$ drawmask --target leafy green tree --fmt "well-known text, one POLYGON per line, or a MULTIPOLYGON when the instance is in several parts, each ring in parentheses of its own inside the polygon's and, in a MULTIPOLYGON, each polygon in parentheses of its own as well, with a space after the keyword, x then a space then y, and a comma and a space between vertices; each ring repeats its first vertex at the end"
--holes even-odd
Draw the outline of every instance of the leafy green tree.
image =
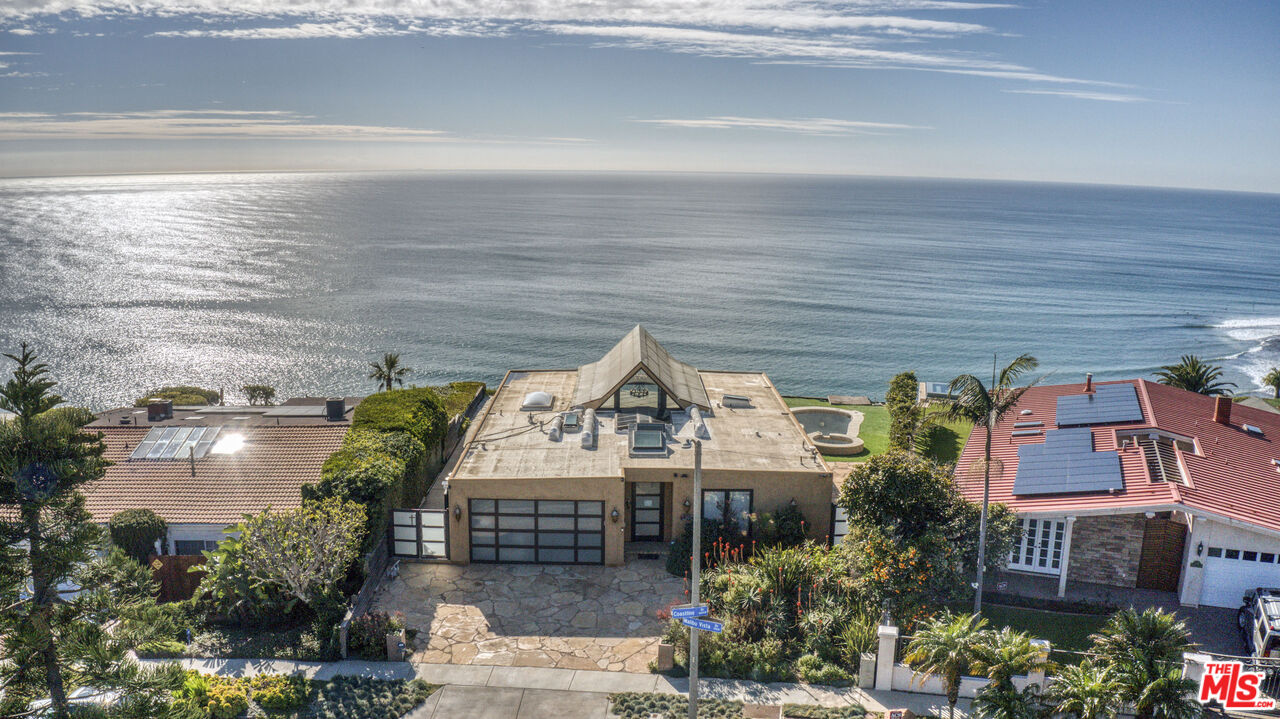
POLYGON ((1185 624, 1174 615, 1155 608, 1138 612, 1131 608, 1117 612, 1099 632, 1091 636, 1095 650, 1110 676, 1119 687, 1119 696, 1134 709, 1135 719, 1189 719, 1200 714, 1200 707, 1190 696, 1195 688, 1194 683, 1182 677, 1181 670, 1184 652, 1191 650, 1190 636, 1185 624))
POLYGON ((1064 666, 1056 675, 1046 692, 1046 698, 1055 713, 1081 719, 1112 719, 1119 713, 1120 705, 1119 695, 1120 686, 1102 666, 1095 664, 1089 659, 1080 664, 1064 666))
POLYGON ((269 406, 273 405, 276 394, 275 390, 272 386, 263 384, 248 384, 242 387, 242 391, 246 396, 250 406, 269 406))
MULTIPOLYGON (((909 452, 897 450, 878 455, 857 466, 843 484, 838 502, 849 513, 850 541, 857 549, 860 580, 871 602, 891 601, 891 610, 898 621, 907 622, 934 596, 954 597, 966 587, 965 575, 978 561, 979 508, 959 493, 948 470, 909 452)), ((1017 534, 1016 518, 1003 504, 992 505, 988 523, 989 541, 994 550, 987 561, 994 567, 1008 552, 1017 534)))
POLYGON ((246 518, 241 544, 244 567, 256 581, 278 586, 291 598, 316 609, 320 603, 333 598, 338 584, 358 555, 364 529, 365 509, 357 503, 331 498, 318 502, 309 502, 298 508, 280 511, 268 511, 246 518))
POLYGON ((1222 381, 1223 371, 1220 366, 1207 364, 1195 355, 1183 355, 1177 364, 1163 366, 1155 373, 1159 383, 1209 396, 1229 396, 1238 385, 1234 383, 1222 381))
POLYGON ((955 398, 944 411, 929 416, 932 421, 965 421, 983 429, 985 433, 983 468, 983 498, 980 511, 978 538, 978 555, 976 563, 976 586, 973 612, 980 613, 984 576, 987 565, 986 558, 990 498, 991 448, 993 430, 1013 408, 1026 390, 1039 381, 1035 380, 1022 387, 1014 387, 1021 375, 1038 367, 1036 358, 1028 354, 1023 354, 1001 369, 997 370, 997 361, 993 354, 992 382, 988 388, 977 376, 970 374, 961 375, 953 379, 948 389, 955 398))
POLYGON ((976 615, 955 615, 947 610, 927 621, 915 634, 908 645, 904 660, 914 671, 917 679, 922 683, 930 675, 935 675, 942 680, 952 719, 954 718, 961 680, 964 674, 969 671, 977 655, 978 648, 984 639, 986 620, 976 615))
POLYGON ((152 511, 144 508, 135 508, 121 511, 112 516, 107 524, 112 543, 138 562, 145 563, 151 554, 155 553, 155 542, 167 536, 167 522, 152 511))
POLYGON ((368 378, 377 382, 384 391, 392 391, 393 383, 403 387, 403 378, 413 371, 411 368, 401 366, 400 353, 389 352, 384 354, 381 360, 370 363, 371 371, 368 378))
POLYGON ((176 386, 167 386, 152 390, 135 400, 134 407, 146 407, 150 399, 168 399, 176 406, 189 406, 212 405, 217 404, 221 398, 221 393, 217 390, 207 389, 190 385, 180 385, 176 386))
POLYGON ((1263 384, 1274 389, 1274 396, 1276 399, 1280 399, 1280 367, 1271 369, 1263 379, 1263 384))
POLYGON ((885 399, 885 405, 890 417, 889 449, 910 450, 914 447, 916 433, 920 427, 922 411, 917 402, 919 382, 914 372, 904 372, 895 376, 890 382, 885 399))
POLYGON ((0 390, 0 407, 15 414, 11 421, 0 423, 0 505, 18 508, 16 520, 7 516, 0 520, 0 545, 9 546, 25 542, 26 554, 22 570, 23 579, 30 582, 31 595, 0 614, 0 684, 39 683, 51 699, 54 715, 65 716, 68 709, 65 678, 69 661, 59 646, 67 628, 75 622, 75 614, 58 600, 58 585, 68 579, 77 565, 88 560, 101 532, 92 522, 77 488, 102 476, 107 465, 100 434, 89 434, 82 429, 94 416, 86 410, 51 411, 63 401, 52 390, 56 383, 48 378, 48 367, 39 361, 36 353, 24 343, 18 354, 3 355, 16 364, 12 376, 0 390))

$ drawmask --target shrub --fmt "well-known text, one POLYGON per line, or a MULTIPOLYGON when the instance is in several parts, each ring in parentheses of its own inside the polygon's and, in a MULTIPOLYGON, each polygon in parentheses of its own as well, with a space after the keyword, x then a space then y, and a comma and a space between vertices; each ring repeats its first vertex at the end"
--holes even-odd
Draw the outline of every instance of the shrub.
POLYGON ((248 708, 248 698, 244 688, 238 681, 219 681, 208 688, 206 709, 212 719, 234 719, 245 713, 248 708))
POLYGON ((140 563, 145 563, 150 555, 155 553, 154 543, 167 535, 167 522, 149 509, 128 509, 117 513, 110 518, 108 525, 111 542, 140 563))
POLYGON ((379 392, 365 398, 353 411, 352 428, 390 432, 405 432, 417 439, 426 447, 435 447, 443 441, 448 430, 449 417, 445 413, 440 397, 433 388, 422 387, 379 392))
POLYGON ((918 381, 914 372, 903 372, 891 379, 886 395, 885 402, 890 418, 889 448, 902 450, 912 448, 914 441, 914 435, 920 425, 921 413, 917 403, 918 397, 918 381))
POLYGON ((181 385, 177 386, 167 386, 149 391, 134 402, 134 407, 146 407, 150 399, 156 398, 170 400, 175 406, 188 406, 211 405, 217 403, 221 396, 219 391, 188 385, 181 385))
POLYGON ((852 679, 851 675, 842 668, 814 654, 806 654, 796 661, 796 668, 799 678, 806 683, 836 686, 843 686, 849 684, 852 679))
POLYGON ((302 705, 307 701, 311 683, 302 675, 257 675, 249 681, 253 701, 265 710, 273 712, 285 711, 302 705))
POLYGON ((804 516, 796 506, 788 504, 771 513, 761 513, 752 527, 753 537, 759 544, 777 546, 795 546, 803 543, 807 537, 806 529, 807 523, 804 516))
POLYGON ((336 719, 350 717, 377 717, 381 719, 396 719, 405 715, 424 702, 437 687, 420 680, 382 680, 359 677, 338 677, 317 687, 317 696, 310 710, 310 716, 326 719, 336 719))
POLYGON ((372 660, 383 660, 387 658, 385 638, 387 634, 399 631, 405 627, 403 617, 398 613, 391 615, 385 612, 372 612, 353 619, 349 628, 348 647, 350 653, 372 660))
MULTIPOLYGON (((688 714, 688 698, 681 695, 644 692, 624 692, 610 695, 611 715, 626 719, 649 719, 656 714, 666 719, 681 719, 688 714)), ((743 702, 704 698, 699 701, 699 715, 708 719, 741 719, 743 715, 743 702)))

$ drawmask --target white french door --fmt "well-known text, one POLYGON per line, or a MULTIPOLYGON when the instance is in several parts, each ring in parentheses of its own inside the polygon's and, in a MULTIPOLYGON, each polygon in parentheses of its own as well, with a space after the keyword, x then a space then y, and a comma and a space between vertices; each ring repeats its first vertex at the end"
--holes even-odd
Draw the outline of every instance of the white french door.
POLYGON ((1058 575, 1060 571, 1066 527, 1065 519, 1041 519, 1023 518, 1021 522, 1021 532, 1009 557, 1008 568, 1012 570, 1058 575))

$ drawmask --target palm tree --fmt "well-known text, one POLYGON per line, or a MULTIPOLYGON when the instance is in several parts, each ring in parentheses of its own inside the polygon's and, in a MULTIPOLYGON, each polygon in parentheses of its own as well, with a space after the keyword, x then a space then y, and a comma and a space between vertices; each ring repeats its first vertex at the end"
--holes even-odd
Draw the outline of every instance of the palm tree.
POLYGON ((928 620, 910 641, 904 661, 910 666, 921 683, 931 674, 938 676, 942 679, 950 709, 950 718, 954 719, 955 706, 958 700, 960 683, 962 677, 972 666, 979 644, 984 640, 986 620, 977 615, 953 615, 949 610, 928 620))
POLYGON ((1219 366, 1207 364, 1194 355, 1183 355, 1178 364, 1163 366, 1155 373, 1159 383, 1209 396, 1230 395, 1233 389, 1238 386, 1234 383, 1220 381, 1223 376, 1223 369, 1219 366))
POLYGON ((1272 368, 1268 374, 1263 379, 1263 384, 1272 387, 1275 392, 1275 398, 1280 400, 1280 367, 1272 368))
POLYGON ((990 679, 990 686, 1004 690, 1013 689, 1012 676, 1017 675, 1024 675, 1044 665, 1041 659, 1042 650, 1033 643, 1030 636, 1006 627, 998 631, 987 632, 975 649, 975 654, 971 669, 976 674, 984 675, 990 679))
POLYGON ((993 354, 992 382, 989 388, 973 374, 960 375, 951 381, 949 391, 955 398, 944 411, 931 415, 932 421, 959 421, 968 422, 985 430, 983 498, 980 517, 974 613, 980 614, 985 570, 987 525, 990 497, 991 451, 993 429, 1017 403, 1025 391, 1040 380, 1034 380, 1021 388, 1013 386, 1020 376, 1038 366, 1036 358, 1028 354, 1022 354, 1005 367, 997 371, 996 359, 993 354))
POLYGON ((380 361, 370 362, 371 371, 367 378, 374 380, 386 391, 390 391, 393 387, 393 383, 403 386, 403 378, 414 370, 410 368, 400 366, 400 353, 387 352, 380 361))
POLYGON ((978 691, 973 703, 974 714, 985 719, 1038 719, 1042 714, 1042 702, 1038 685, 1030 685, 1019 691, 1010 684, 1008 687, 999 687, 994 684, 990 684, 978 691))
POLYGON ((1102 667, 1094 665, 1092 661, 1086 660, 1079 665, 1063 667, 1045 693, 1054 713, 1068 715, 1080 719, 1111 719, 1118 714, 1119 708, 1118 694, 1121 688, 1102 667))
POLYGON ((1182 654, 1192 648, 1185 623, 1172 614, 1153 608, 1138 612, 1131 608, 1117 612, 1099 632, 1091 636, 1095 650, 1105 665, 1107 673, 1119 687, 1118 697, 1134 707, 1135 719, 1182 719, 1199 714, 1200 706, 1189 696, 1194 687, 1192 682, 1181 677, 1182 654))

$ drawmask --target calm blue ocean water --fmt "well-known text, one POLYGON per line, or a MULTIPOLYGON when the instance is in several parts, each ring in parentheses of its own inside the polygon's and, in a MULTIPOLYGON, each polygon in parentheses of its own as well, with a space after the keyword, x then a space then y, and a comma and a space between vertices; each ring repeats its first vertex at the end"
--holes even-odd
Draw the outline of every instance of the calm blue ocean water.
POLYGON ((784 392, 882 394, 888 378, 904 368, 941 381, 965 371, 988 372, 992 354, 1032 353, 1060 381, 1142 375, 1186 352, 1221 359, 1241 386, 1254 389, 1265 367, 1280 365, 1280 196, 1104 187, 947 181, 707 176, 423 174, 233 174, 15 180, 0 182, 0 348, 33 340, 55 370, 65 397, 97 407, 123 402, 158 384, 184 382, 231 389, 253 381, 274 384, 282 395, 366 391, 365 362, 386 350, 401 351, 419 383, 475 378, 496 382, 507 368, 570 367, 595 359, 636 323, 643 323, 678 356, 702 368, 764 369, 784 392))

